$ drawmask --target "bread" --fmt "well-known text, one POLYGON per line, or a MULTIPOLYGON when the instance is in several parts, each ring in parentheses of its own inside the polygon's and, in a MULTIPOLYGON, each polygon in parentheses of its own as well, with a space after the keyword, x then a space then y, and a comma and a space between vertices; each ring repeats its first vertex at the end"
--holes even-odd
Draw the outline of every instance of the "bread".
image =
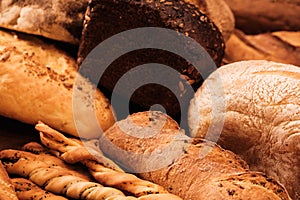
MULTIPOLYGON (((207 73, 212 71, 214 67, 219 66, 224 54, 224 41, 222 35, 216 26, 206 15, 200 12, 198 8, 183 1, 150 1, 144 0, 140 1, 132 0, 92 0, 89 4, 85 19, 83 31, 78 54, 78 63, 85 61, 81 66, 82 71, 87 72, 87 76, 94 80, 100 80, 98 85, 103 91, 107 91, 107 96, 111 97, 112 93, 121 99, 119 104, 129 101, 129 113, 137 112, 143 110, 149 110, 152 105, 158 104, 162 106, 170 116, 177 119, 184 118, 180 111, 186 109, 189 101, 193 94, 192 88, 198 88, 203 79, 197 68, 187 61, 184 55, 177 55, 176 52, 182 50, 183 54, 188 54, 192 52, 192 56, 196 59, 207 58, 207 60, 201 62, 202 68, 207 73), (157 63, 165 65, 170 68, 168 72, 160 69, 155 66, 145 67, 143 72, 133 75, 134 79, 123 75, 138 66, 150 63, 157 63), (134 37, 128 40, 129 44, 125 46, 125 50, 138 46, 137 49, 127 52, 122 55, 116 55, 121 43, 125 45, 125 41, 118 41, 111 37, 121 32, 128 35, 120 38, 134 37), (203 57, 199 56, 200 52, 195 53, 193 44, 181 41, 184 40, 176 34, 176 31, 186 35, 194 39, 196 44, 200 44, 205 50, 203 57), (108 38, 116 42, 116 46, 108 45, 106 49, 114 49, 114 51, 105 50, 105 53, 111 53, 111 55, 104 55, 104 52, 97 55, 97 50, 96 46, 100 44, 108 38), (121 78, 126 81, 122 85, 122 89, 118 90, 115 87, 121 78), (118 56, 108 67, 104 63, 113 56, 118 56), (174 30, 174 35, 162 31, 174 30), (172 75, 170 71, 174 69, 177 70, 176 75, 172 75), (134 87, 138 87, 133 93, 128 92, 134 87), (99 73, 94 72, 98 70, 104 71, 98 78, 99 73), (138 40, 134 35, 136 34, 142 37, 138 40), (147 83, 140 85, 137 84, 149 80, 147 83), (144 33, 138 33, 134 31, 144 31, 144 33), (136 33, 124 32, 130 30, 136 33), (204 62, 211 62, 205 66, 204 62), (137 29, 147 27, 147 29, 137 29), (84 68, 89 66, 89 70, 84 68), (191 91, 186 89, 191 87, 191 91)), ((117 116, 119 120, 127 117, 127 114, 121 116, 117 116)), ((122 112, 116 112, 117 115, 122 112)))
MULTIPOLYGON (((285 189, 278 183, 271 179, 266 179, 264 175, 255 173, 255 178, 246 178, 247 176, 252 177, 252 172, 248 172, 248 167, 246 163, 237 156, 231 152, 223 149, 214 143, 203 140, 193 141, 193 139, 186 136, 175 126, 170 124, 162 126, 159 124, 165 121, 162 112, 144 112, 136 113, 123 120, 117 122, 109 129, 104 134, 100 141, 100 147, 109 157, 122 165, 122 166, 135 172, 142 178, 146 180, 152 181, 163 186, 173 193, 185 199, 238 199, 247 196, 247 199, 290 199, 285 189), (230 183, 223 188, 216 189, 217 184, 227 179, 230 183), (265 184, 257 186, 259 180, 265 181, 265 184), (239 181, 231 180, 232 177, 240 177, 239 181), (239 191, 236 189, 239 184, 244 188, 239 191), (231 190, 237 192, 233 195, 229 195, 231 190), (152 130, 152 136, 146 134, 152 130)), ((177 124, 174 120, 171 124, 177 124)))
POLYGON ((88 1, 84 0, 44 1, 20 0, 16 1, 2 0, 0 2, 0 27, 18 31, 42 36, 48 38, 73 44, 78 44, 80 38, 83 25, 84 13, 85 13, 88 1))
POLYGON ((15 192, 15 189, 10 178, 7 173, 6 170, 3 165, 0 159, 0 199, 3 200, 18 200, 18 198, 15 192))
POLYGON ((300 0, 262 0, 258 1, 246 0, 225 0, 231 9, 234 14, 236 23, 236 27, 241 30, 248 34, 255 34, 264 32, 277 31, 289 30, 290 31, 298 31, 300 28, 300 23, 298 19, 300 18, 300 0))
POLYGON ((36 124, 36 129, 40 131, 40 138, 42 143, 46 146, 53 151, 58 152, 56 155, 66 162, 71 163, 75 161, 79 162, 86 166, 89 170, 91 175, 100 183, 107 186, 114 187, 133 195, 142 199, 181 199, 174 195, 170 194, 162 187, 153 183, 138 178, 132 174, 125 173, 125 172, 120 170, 115 167, 110 167, 113 165, 106 165, 109 161, 101 159, 97 159, 102 156, 101 152, 96 153, 92 153, 91 147, 87 144, 74 141, 66 137, 57 131, 42 123, 36 124), (84 153, 78 154, 79 151, 87 152, 87 154, 84 153))
POLYGON ((223 66, 217 70, 210 76, 196 93, 190 105, 188 118, 191 136, 194 137, 206 138, 208 130, 221 136, 216 140, 221 146, 238 154, 250 165, 250 169, 263 172, 279 181, 286 187, 292 198, 299 199, 300 183, 300 158, 299 154, 300 150, 299 143, 300 137, 299 133, 300 93, 300 68, 296 66, 259 60, 257 61, 242 61, 223 66), (216 112, 214 116, 222 116, 222 120, 212 117, 212 112, 216 112), (224 99, 212 105, 214 99, 224 99), (212 89, 219 88, 219 92, 212 93, 212 89), (216 127, 222 128, 216 131, 216 127))
POLYGON ((0 115, 18 120, 30 124, 36 124, 38 120, 42 120, 57 129, 72 135, 91 138, 99 136, 101 129, 105 130, 114 123, 114 118, 112 109, 108 101, 102 93, 97 90, 86 80, 81 77, 77 71, 77 66, 73 58, 64 52, 49 44, 27 35, 15 34, 0 31, 0 115), (92 113, 87 115, 87 111, 92 113))
POLYGON ((223 58, 224 63, 230 63, 245 60, 267 60, 290 64, 296 65, 300 66, 300 31, 294 31, 296 32, 288 31, 282 31, 267 33, 263 33, 255 35, 247 35, 242 32, 236 29, 226 44, 226 49, 224 59, 223 58))
POLYGON ((46 191, 42 189, 32 182, 31 181, 24 178, 13 178, 12 181, 13 184, 16 189, 16 192, 19 200, 29 200, 27 199, 34 200, 39 200, 43 199, 48 200, 66 200, 68 199, 61 196, 53 195, 55 194, 46 191))
POLYGON ((185 1, 195 5, 200 9, 200 11, 207 15, 216 25, 219 29, 223 36, 225 41, 227 41, 232 33, 233 33, 235 26, 235 21, 234 16, 230 8, 225 1, 226 0, 185 0, 185 1))

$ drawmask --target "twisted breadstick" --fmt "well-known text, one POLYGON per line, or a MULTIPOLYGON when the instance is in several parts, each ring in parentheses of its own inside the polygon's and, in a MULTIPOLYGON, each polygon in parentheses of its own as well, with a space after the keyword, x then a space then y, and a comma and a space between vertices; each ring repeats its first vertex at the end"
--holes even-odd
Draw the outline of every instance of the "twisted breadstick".
POLYGON ((0 162, 0 199, 3 200, 16 200, 18 199, 14 189, 14 187, 11 181, 11 180, 8 175, 6 170, 3 165, 1 161, 0 162))
POLYGON ((68 200, 64 197, 55 195, 42 189, 35 184, 29 180, 22 178, 14 178, 13 177, 12 182, 16 190, 17 195, 19 200, 29 200, 27 199, 36 200, 41 200, 39 199, 48 200, 68 200))
POLYGON ((16 174, 24 177, 28 177, 31 181, 47 190, 56 194, 66 195, 67 197, 77 199, 102 199, 106 200, 111 199, 118 199, 122 200, 135 199, 134 197, 127 197, 120 191, 116 189, 108 187, 103 187, 100 183, 91 182, 81 177, 76 176, 72 171, 68 169, 46 161, 42 159, 43 155, 36 155, 32 153, 23 151, 15 150, 2 150, 0 153, 0 159, 5 161, 4 163, 8 172, 12 174, 16 174))
POLYGON ((102 184, 117 188, 124 191, 128 192, 142 199, 180 199, 180 198, 168 193, 164 188, 158 185, 151 182, 140 179, 134 175, 123 172, 110 168, 106 167, 94 157, 92 157, 90 153, 86 158, 81 155, 80 159, 78 154, 79 150, 88 151, 80 142, 76 142, 67 138, 59 132, 54 130, 48 126, 40 122, 40 123, 36 125, 36 129, 40 132, 40 138, 42 143, 48 147, 55 150, 60 152, 60 157, 67 162, 76 160, 80 160, 81 163, 88 167, 91 174, 94 178, 102 184), (148 195, 150 194, 160 194, 158 195, 148 195))

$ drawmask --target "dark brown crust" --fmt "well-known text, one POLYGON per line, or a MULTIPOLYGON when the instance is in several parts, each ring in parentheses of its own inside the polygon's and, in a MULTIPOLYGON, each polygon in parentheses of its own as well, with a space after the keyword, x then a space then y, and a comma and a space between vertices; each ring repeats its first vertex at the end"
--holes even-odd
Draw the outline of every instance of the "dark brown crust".
MULTIPOLYGON (((220 65, 224 52, 224 43, 223 38, 219 30, 210 20, 206 15, 201 13, 198 8, 183 1, 149 1, 143 0, 139 1, 131 0, 92 0, 89 5, 87 11, 78 56, 78 63, 81 63, 91 50, 100 43, 106 39, 120 32, 136 28, 145 27, 160 27, 175 30, 184 34, 192 38, 202 46, 209 54, 217 66, 220 65)), ((177 82, 172 84, 177 86, 174 91, 156 84, 150 84, 141 88, 137 89, 131 98, 132 106, 132 112, 137 112, 143 110, 148 110, 153 104, 160 104, 165 108, 168 114, 175 118, 179 117, 181 108, 178 102, 183 102, 182 105, 186 106, 193 94, 185 93, 177 100, 172 93, 179 94, 190 85, 195 89, 199 87, 203 81, 202 74, 183 58, 169 52, 157 49, 142 49, 122 55, 110 65, 102 76, 99 84, 102 89, 108 91, 107 97, 111 95, 111 92, 118 81, 123 75, 131 69, 139 65, 149 63, 159 63, 171 67, 176 70, 181 74, 186 75, 183 79, 182 83, 177 82), (191 80, 191 84, 187 84, 187 80, 191 80)), ((129 88, 136 86, 129 83, 124 87, 129 88)), ((122 98, 127 94, 119 94, 122 98)), ((204 69, 207 71, 213 71, 210 69, 204 69)), ((112 51, 115 48, 111 47, 112 51)), ((150 73, 145 72, 145 75, 150 73)), ((125 89, 122 91, 129 91, 125 89)))

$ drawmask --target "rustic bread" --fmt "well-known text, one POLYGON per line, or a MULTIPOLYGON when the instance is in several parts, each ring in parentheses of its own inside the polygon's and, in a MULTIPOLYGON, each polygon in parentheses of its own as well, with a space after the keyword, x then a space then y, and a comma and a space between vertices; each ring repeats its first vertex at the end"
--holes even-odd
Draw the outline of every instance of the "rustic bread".
POLYGON ((299 22, 300 14, 300 0, 261 0, 257 1, 249 0, 225 0, 231 9, 235 16, 236 26, 237 28, 242 30, 248 34, 254 34, 263 32, 276 31, 288 30, 293 31, 298 31, 300 28, 300 20, 299 22))
POLYGON ((16 1, 4 0, 0 0, 0 27, 2 27, 18 31, 42 36, 53 39, 78 45, 83 25, 84 14, 87 6, 88 0, 69 0, 43 1, 21 0, 16 1))
POLYGON ((33 37, 18 34, 18 35, 0 31, 0 115, 11 118, 30 124, 36 124, 38 120, 42 120, 59 130, 73 135, 78 136, 78 128, 86 131, 80 133, 82 137, 96 137, 100 134, 99 130, 99 126, 104 130, 111 126, 114 122, 114 118, 110 104, 103 94, 97 90, 77 73, 77 66, 73 58, 49 44, 43 42, 33 37), (82 112, 89 109, 94 109, 93 112, 96 116, 98 124, 93 126, 91 122, 91 116, 82 114, 74 117, 73 105, 76 110, 82 112), (87 98, 90 94, 94 94, 95 99, 87 98), (75 88, 79 95, 73 98, 75 88), (73 104, 75 98, 79 102, 77 105, 73 104), (75 80, 79 83, 74 88, 75 80))
POLYGON ((215 126, 224 125, 218 142, 221 146, 238 154, 250 165, 250 169, 264 172, 283 184, 289 192, 292 198, 299 199, 300 183, 300 148, 299 144, 300 138, 299 131, 300 97, 300 68, 296 66, 260 60, 258 61, 246 61, 238 62, 223 66, 214 72, 204 83, 201 88, 197 91, 189 109, 189 120, 190 134, 194 137, 198 137, 205 138, 208 130, 215 131, 215 126), (215 93, 211 96, 210 85, 218 84, 216 80, 221 80, 222 84, 217 86, 222 88, 223 94, 219 93, 215 93), (212 100, 216 98, 224 98, 224 110, 220 110, 221 106, 216 104, 212 107, 212 100), (211 117, 213 111, 224 117, 223 120, 217 121, 211 117), (216 123, 212 126, 213 119, 216 123))
POLYGON ((225 56, 223 60, 225 64, 245 60, 267 60, 290 64, 296 65, 300 66, 300 31, 296 32, 288 31, 282 31, 267 33, 263 33, 255 35, 247 35, 239 30, 235 30, 226 44, 225 56))
MULTIPOLYGON (((91 79, 100 79, 99 86, 103 91, 106 90, 108 98, 113 93, 124 99, 123 102, 130 98, 130 113, 137 112, 143 110, 149 110, 151 106, 157 104, 162 105, 168 114, 174 118, 178 119, 182 116, 181 110, 186 109, 189 101, 193 97, 193 92, 189 92, 186 88, 198 88, 202 82, 203 78, 198 70, 189 62, 175 53, 156 47, 151 48, 143 47, 120 56, 108 66, 103 65, 103 54, 97 56, 94 50, 93 58, 89 57, 82 67, 92 65, 106 68, 101 77, 93 77, 91 79), (113 91, 116 85, 121 78, 128 78, 124 74, 141 64, 160 63, 178 71, 175 77, 170 78, 172 88, 157 82, 145 84, 135 90, 133 94, 127 94, 131 89, 136 87, 136 79, 144 81, 144 76, 151 80, 157 80, 157 77, 164 76, 159 80, 166 80, 170 74, 158 73, 154 75, 151 67, 146 68, 137 78, 128 79, 122 86, 122 89, 113 91)), ((103 41, 121 32, 143 27, 157 27, 174 30, 192 38, 208 52, 207 57, 210 58, 201 63, 203 71, 210 72, 215 66, 219 66, 224 54, 224 41, 222 35, 214 23, 196 7, 183 1, 175 1, 171 0, 165 1, 131 0, 91 0, 87 11, 80 45, 78 55, 78 62, 81 63, 92 50, 103 41), (211 61, 211 65, 204 66, 208 60, 211 61)), ((160 31, 156 31, 151 34, 157 38, 152 41, 143 43, 135 41, 136 38, 130 39, 131 45, 139 44, 143 46, 156 46, 157 41, 169 47, 168 41, 172 44, 179 45, 171 48, 189 51, 193 51, 190 45, 181 41, 173 35, 169 37, 165 35, 161 36, 160 31)), ((119 41, 115 47, 108 46, 109 49, 117 49, 125 42, 119 41)), ((202 58, 199 54, 193 54, 196 60, 202 58)), ((117 118, 122 119, 128 116, 127 114, 117 118)), ((92 76, 96 75, 96 73, 87 72, 92 76)), ((116 52, 107 50, 107 52, 115 53, 116 52)), ((149 38, 147 35, 143 38, 149 38)))
MULTIPOLYGON (((163 118, 163 114, 156 112, 144 112, 136 113, 123 120, 117 122, 109 129, 104 134, 100 141, 100 146, 103 151, 113 159, 129 170, 135 170, 141 178, 154 182, 163 186, 173 193, 185 199, 217 199, 230 197, 229 193, 235 193, 231 199, 238 199, 248 197, 245 199, 290 199, 285 189, 275 181, 270 179, 266 179, 264 175, 260 174, 255 174, 256 178, 250 178, 254 172, 248 172, 248 167, 246 163, 237 156, 231 152, 223 149, 214 143, 203 140, 193 140, 182 133, 177 127, 172 125, 158 126, 163 118), (223 181, 229 183, 219 190, 218 185, 223 181), (261 180, 265 182, 259 186, 255 183, 261 180), (146 134, 152 129, 152 136, 146 134), (243 189, 237 189, 239 183, 243 189), (150 116, 159 116, 157 117, 148 117, 150 116), (142 158, 146 158, 149 156, 148 160, 142 158)), ((172 124, 177 124, 174 120, 172 124)))
POLYGON ((224 0, 185 0, 185 1, 195 5, 200 9, 200 11, 207 15, 216 25, 219 29, 223 36, 225 41, 227 41, 234 30, 235 26, 235 21, 234 16, 230 8, 224 0))
POLYGON ((7 172, 3 165, 1 161, 0 162, 0 199, 3 200, 18 200, 18 198, 15 192, 15 190, 14 185, 13 185, 11 180, 7 173, 7 172))

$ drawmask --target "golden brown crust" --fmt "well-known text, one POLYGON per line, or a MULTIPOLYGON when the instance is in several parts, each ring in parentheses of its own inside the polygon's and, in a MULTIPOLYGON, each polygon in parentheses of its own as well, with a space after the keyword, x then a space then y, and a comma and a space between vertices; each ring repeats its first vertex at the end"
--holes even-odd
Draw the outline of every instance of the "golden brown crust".
POLYGON ((106 165, 108 159, 97 159, 96 154, 92 154, 88 150, 89 146, 85 146, 79 142, 75 142, 64 136, 60 133, 52 129, 43 123, 36 124, 36 129, 40 131, 41 141, 42 143, 52 150, 58 151, 59 155, 58 156, 67 162, 71 160, 72 164, 75 160, 87 166, 90 172, 95 179, 99 182, 104 185, 110 186, 119 189, 142 199, 180 199, 180 198, 168 193, 164 188, 156 184, 154 184, 148 181, 142 180, 131 174, 129 174, 119 170, 117 167, 111 165, 106 165), (74 153, 79 151, 87 152, 85 155, 74 153), (156 194, 158 195, 151 195, 156 194))
POLYGON ((15 192, 15 189, 11 181, 11 180, 8 175, 7 172, 2 163, 0 159, 0 199, 3 200, 18 200, 17 196, 15 192))
POLYGON ((27 177, 33 182, 39 186, 45 188, 45 190, 58 194, 65 195, 70 198, 81 199, 107 199, 111 198, 128 199, 134 199, 131 197, 127 197, 120 191, 114 188, 104 187, 100 184, 85 179, 78 176, 69 169, 59 166, 49 161, 40 160, 41 155, 37 155, 27 152, 15 150, 2 150, 0 153, 0 159, 6 160, 5 165, 9 173, 18 175, 23 177, 27 177))
POLYGON ((14 178, 13 177, 12 182, 16 190, 17 195, 19 200, 63 200, 67 200, 67 198, 60 196, 55 195, 42 189, 35 184, 29 180, 22 178, 14 178))
POLYGON ((81 78, 76 69, 77 66, 73 58, 53 46, 31 37, 22 35, 14 35, 0 30, 0 78, 1 82, 0 89, 0 115, 15 119, 27 123, 36 124, 38 120, 42 120, 59 130, 77 136, 92 138, 98 136, 101 132, 99 125, 103 131, 110 127, 114 122, 114 118, 111 107, 108 101, 101 92, 97 90, 86 80, 81 78), (88 116, 81 114, 87 110, 91 110, 92 114, 88 116), (77 96, 72 97, 74 93, 73 89, 77 89, 77 96), (94 95, 95 99, 87 98, 90 94, 94 95), (75 98, 78 103, 73 105, 75 98), (76 87, 73 87, 76 81, 76 87), (92 124, 93 120, 97 122, 92 124))
POLYGON ((213 109, 224 116, 222 133, 218 141, 221 146, 238 154, 250 165, 250 169, 264 172, 283 184, 289 192, 292 198, 299 198, 299 193, 300 189, 299 185, 300 175, 299 143, 300 139, 299 135, 300 93, 300 68, 296 66, 260 60, 261 61, 246 61, 238 62, 224 66, 213 73, 196 93, 194 98, 191 102, 189 110, 189 124, 191 135, 203 138, 206 136, 209 126, 214 132, 214 127, 210 127, 213 120, 211 113, 213 109), (222 80, 223 95, 219 94, 213 96, 209 94, 209 85, 217 84, 216 79, 222 80), (223 112, 218 107, 211 104, 211 99, 216 97, 226 99, 223 112))

